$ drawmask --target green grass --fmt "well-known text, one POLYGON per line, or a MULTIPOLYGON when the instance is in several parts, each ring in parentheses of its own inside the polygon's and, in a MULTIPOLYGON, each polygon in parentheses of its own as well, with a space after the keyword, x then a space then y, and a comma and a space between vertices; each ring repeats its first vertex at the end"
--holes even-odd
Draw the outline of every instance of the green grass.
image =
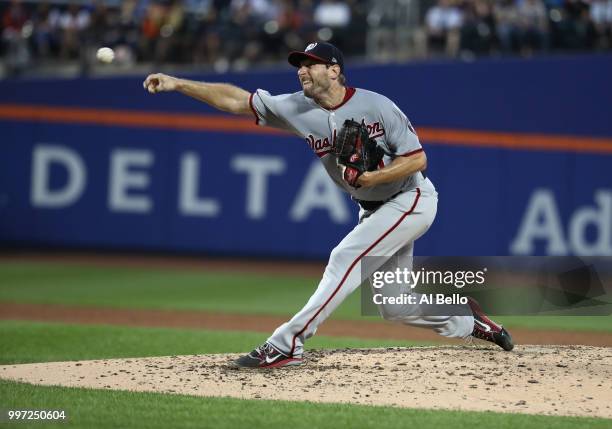
MULTIPOLYGON (((0 264, 0 301, 128 308, 182 310, 194 310, 251 314, 292 315, 306 302, 316 287, 319 278, 309 277, 193 271, 155 268, 116 268, 46 263, 5 262, 0 264)), ((612 317, 590 316, 508 316, 498 318, 508 327, 585 331, 612 332, 612 317)), ((331 316, 337 319, 360 319, 360 292, 356 290, 331 316)))
MULTIPOLYGON (((69 265, 19 262, 15 263, 0 263, 0 301, 98 306, 130 308, 198 310, 255 314, 286 315, 297 312, 316 289, 319 279, 315 277, 267 275, 251 273, 232 273, 193 271, 184 271, 173 269, 116 267, 111 268, 81 265, 69 265)), ((358 294, 354 294, 338 310, 338 315, 357 317, 360 311, 358 294)))
MULTIPOLYGON (((178 329, 121 327, 101 325, 71 325, 67 324, 1 321, 0 326, 0 364, 109 358, 116 358, 217 353, 248 352, 266 340, 268 334, 248 332, 230 332, 178 329)), ((370 340, 336 337, 315 336, 308 341, 306 349, 405 346, 424 344, 408 341, 370 340)))
MULTIPOLYGON (((98 428, 140 427, 155 428, 209 428, 222 429, 271 427, 300 429, 325 428, 438 428, 451 427, 458 429, 488 428, 505 429, 539 429, 543 428, 563 429, 610 428, 612 420, 603 419, 536 416, 511 414, 447 411, 415 410, 398 408, 282 401, 244 400, 225 398, 202 398, 186 396, 52 387, 39 387, 0 380, 0 398, 5 409, 66 409, 69 427, 98 428)), ((54 426, 36 422, 30 425, 20 422, 10 426, 18 428, 32 427, 37 428, 54 426)), ((67 423, 59 423, 54 427, 61 427, 67 423)))

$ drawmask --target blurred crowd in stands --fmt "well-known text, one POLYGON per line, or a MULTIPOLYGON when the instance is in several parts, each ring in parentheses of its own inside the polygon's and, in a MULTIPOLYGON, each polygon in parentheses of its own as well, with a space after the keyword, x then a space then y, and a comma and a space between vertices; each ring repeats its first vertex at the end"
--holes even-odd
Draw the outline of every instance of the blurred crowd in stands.
POLYGON ((459 55, 483 56, 497 53, 529 56, 537 53, 555 51, 586 51, 611 49, 612 43, 612 0, 437 0, 436 4, 429 8, 425 16, 424 34, 421 38, 429 51, 440 53, 453 57, 459 55))
POLYGON ((302 49, 311 40, 329 40, 336 44, 349 56, 364 57, 373 54, 366 51, 368 33, 373 26, 386 24, 370 18, 371 11, 376 2, 393 1, 417 5, 409 10, 418 15, 421 25, 411 29, 410 45, 411 57, 449 56, 454 57, 505 54, 531 55, 540 52, 578 50, 582 51, 611 49, 612 43, 612 0, 277 0, 211 0, 25 1, 0 1, 1 35, 0 52, 6 68, 18 70, 45 62, 73 60, 81 63, 84 70, 91 64, 96 49, 101 46, 114 47, 119 64, 151 63, 158 64, 174 63, 210 67, 223 71, 231 68, 244 69, 253 63, 274 62, 284 59, 288 50, 302 49))
POLYGON ((275 62, 285 57, 289 50, 302 50, 312 40, 333 40, 344 49, 347 55, 363 53, 365 33, 365 3, 358 0, 341 1, 333 0, 130 0, 115 2, 96 1, 90 2, 25 2, 14 0, 0 4, 2 19, 2 56, 10 56, 15 65, 51 60, 75 60, 90 61, 97 47, 106 46, 114 48, 119 62, 127 63, 144 62, 189 64, 213 66, 221 71, 230 67, 241 69, 254 62, 275 62))

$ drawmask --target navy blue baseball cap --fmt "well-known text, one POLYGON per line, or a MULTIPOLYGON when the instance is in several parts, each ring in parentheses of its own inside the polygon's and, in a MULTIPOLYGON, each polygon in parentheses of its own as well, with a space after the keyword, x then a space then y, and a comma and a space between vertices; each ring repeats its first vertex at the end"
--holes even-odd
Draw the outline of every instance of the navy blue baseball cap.
POLYGON ((294 51, 289 54, 288 58, 288 62, 292 65, 299 68, 302 60, 309 58, 323 63, 332 65, 336 64, 340 66, 341 72, 344 72, 344 64, 342 52, 335 46, 330 43, 322 42, 315 42, 309 44, 304 51, 294 51))

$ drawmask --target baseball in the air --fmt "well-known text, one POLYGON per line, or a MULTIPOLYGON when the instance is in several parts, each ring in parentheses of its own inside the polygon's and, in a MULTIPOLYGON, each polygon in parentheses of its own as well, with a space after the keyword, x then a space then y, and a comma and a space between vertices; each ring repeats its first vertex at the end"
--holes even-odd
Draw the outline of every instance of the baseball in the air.
POLYGON ((111 63, 113 60, 115 55, 113 49, 112 49, 108 47, 103 47, 99 49, 98 50, 96 56, 98 60, 104 63, 111 63))

